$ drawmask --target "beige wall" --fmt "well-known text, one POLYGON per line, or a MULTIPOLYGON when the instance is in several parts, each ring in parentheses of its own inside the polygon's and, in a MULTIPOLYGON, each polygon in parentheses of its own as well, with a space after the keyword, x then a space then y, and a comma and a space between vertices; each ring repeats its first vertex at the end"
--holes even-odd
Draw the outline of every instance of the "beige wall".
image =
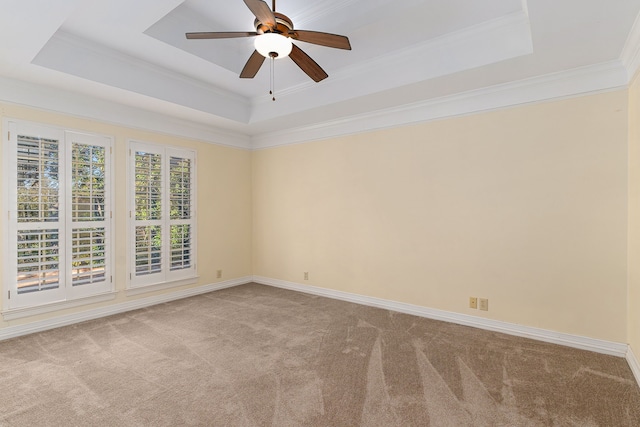
MULTIPOLYGON (((197 263, 199 278, 198 283, 187 287, 200 286, 251 275, 251 151, 238 149, 122 127, 12 105, 0 104, 0 117, 11 118, 48 124, 63 128, 107 135, 114 138, 115 212, 115 285, 118 292, 126 288, 127 236, 127 182, 127 146, 130 139, 179 147, 187 147, 197 150, 198 257, 197 263), (223 279, 216 279, 217 269, 223 269, 223 279)), ((105 305, 113 304, 163 293, 159 291, 128 298, 124 292, 119 292, 115 301, 76 309, 71 309, 32 318, 25 318, 9 322, 0 321, 0 327, 25 323, 105 305)), ((4 232, 4 215, 0 215, 0 233, 4 232)), ((0 262, 0 277, 4 278, 4 272, 0 262)), ((0 174, 0 187, 5 176, 0 174)), ((1 213, 7 211, 2 205, 1 213)), ((0 252, 5 250, 0 244, 0 252)))
POLYGON ((253 274, 268 277, 552 330, 619 342, 627 342, 627 90, 518 107, 390 130, 256 151, 253 158, 253 274), (468 296, 489 297, 489 312, 468 309, 468 296), (309 272, 309 281, 303 280, 304 271, 309 272))
MULTIPOLYGON (((640 253, 640 222, 632 220, 640 211, 640 139, 637 116, 640 105, 640 84, 634 84, 631 89, 519 107, 372 133, 251 152, 0 103, 1 116, 113 136, 115 140, 116 182, 116 289, 122 291, 126 284, 126 147, 129 139, 194 148, 198 151, 198 242, 199 286, 253 274, 429 307, 618 342, 629 342, 640 352, 640 309, 640 270, 633 261, 640 253), (489 312, 468 309, 468 296, 489 297, 489 312), (224 269, 224 279, 215 279, 216 269, 224 269), (311 273, 308 281, 303 280, 304 271, 311 273)), ((14 325, 99 306, 92 306, 13 321, 14 325)), ((156 294, 128 297, 121 291, 112 304, 156 294)))
POLYGON ((628 298, 628 341, 636 357, 640 357, 640 78, 637 77, 630 86, 629 93, 629 150, 628 154, 629 174, 628 178, 629 186, 628 202, 629 206, 628 260, 629 270, 628 283, 629 287, 628 298))

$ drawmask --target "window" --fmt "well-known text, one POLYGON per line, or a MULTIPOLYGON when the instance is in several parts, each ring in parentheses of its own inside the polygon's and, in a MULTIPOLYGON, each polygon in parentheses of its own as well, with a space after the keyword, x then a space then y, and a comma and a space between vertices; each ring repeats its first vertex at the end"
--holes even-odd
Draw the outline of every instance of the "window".
POLYGON ((171 282, 196 277, 195 238, 196 234, 194 186, 195 178, 195 151, 137 142, 132 142, 130 153, 131 175, 133 179, 131 187, 131 233, 132 239, 131 258, 131 287, 137 287, 171 282))
POLYGON ((15 309, 81 298, 112 291, 110 254, 111 240, 110 162, 112 140, 107 137, 70 132, 23 122, 5 122, 9 130, 5 144, 7 178, 5 192, 9 210, 7 241, 8 248, 7 271, 8 291, 6 308, 15 309))

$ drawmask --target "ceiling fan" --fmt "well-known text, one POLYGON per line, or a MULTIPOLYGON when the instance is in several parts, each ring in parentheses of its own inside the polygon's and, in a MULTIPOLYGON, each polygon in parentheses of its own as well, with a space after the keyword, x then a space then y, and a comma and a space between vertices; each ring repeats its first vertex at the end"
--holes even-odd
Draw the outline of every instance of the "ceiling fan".
POLYGON ((275 11, 275 0, 273 0, 272 8, 263 0, 243 0, 256 18, 254 22, 256 32, 196 32, 186 33, 187 39, 215 39, 236 38, 257 36, 255 43, 255 50, 248 60, 240 74, 240 78, 253 78, 257 73, 267 57, 274 59, 288 56, 312 79, 318 83, 329 76, 318 64, 301 49, 291 42, 291 39, 333 48, 351 50, 349 39, 345 36, 322 32, 294 29, 292 21, 286 16, 275 11))

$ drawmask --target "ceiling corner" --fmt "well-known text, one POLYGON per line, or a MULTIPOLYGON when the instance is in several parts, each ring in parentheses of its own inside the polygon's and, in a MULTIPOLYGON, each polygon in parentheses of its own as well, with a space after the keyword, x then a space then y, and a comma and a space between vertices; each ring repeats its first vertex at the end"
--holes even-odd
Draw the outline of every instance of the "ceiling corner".
POLYGON ((620 58, 627 71, 628 81, 631 81, 640 68, 640 13, 636 18, 625 44, 622 52, 620 58))

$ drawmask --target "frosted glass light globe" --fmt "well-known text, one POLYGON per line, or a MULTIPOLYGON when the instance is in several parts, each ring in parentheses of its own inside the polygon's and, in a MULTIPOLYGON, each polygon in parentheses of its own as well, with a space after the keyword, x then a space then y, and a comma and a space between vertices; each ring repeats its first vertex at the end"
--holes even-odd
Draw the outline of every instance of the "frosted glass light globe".
POLYGON ((266 33, 256 37, 254 43, 255 49, 262 55, 267 58, 273 57, 277 59, 283 58, 288 56, 292 49, 292 42, 289 38, 277 33, 266 33))

